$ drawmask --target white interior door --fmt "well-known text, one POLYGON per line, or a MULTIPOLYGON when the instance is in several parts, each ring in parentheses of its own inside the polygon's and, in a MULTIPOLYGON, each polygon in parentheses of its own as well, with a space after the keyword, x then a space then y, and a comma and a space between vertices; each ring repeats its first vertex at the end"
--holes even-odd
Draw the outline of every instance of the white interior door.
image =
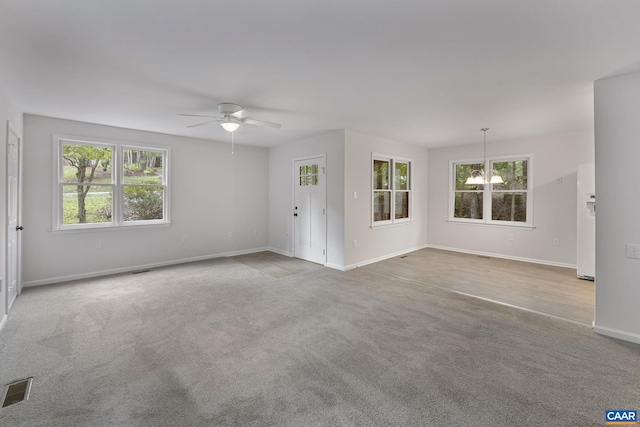
POLYGON ((7 127, 7 234, 7 281, 6 306, 6 312, 7 314, 18 293, 20 267, 20 247, 19 230, 22 230, 19 224, 20 212, 19 183, 20 175, 20 139, 12 125, 8 122, 7 127))
POLYGON ((294 161, 294 189, 294 256, 309 261, 322 264, 326 264, 326 184, 325 161, 324 157, 294 161))

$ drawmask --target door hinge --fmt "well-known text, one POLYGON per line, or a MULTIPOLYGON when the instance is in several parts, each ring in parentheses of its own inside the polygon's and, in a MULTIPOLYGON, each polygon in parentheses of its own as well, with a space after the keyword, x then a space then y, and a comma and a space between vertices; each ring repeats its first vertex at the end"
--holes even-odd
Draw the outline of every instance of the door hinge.
POLYGON ((322 211, 323 215, 325 215, 325 209, 324 207, 322 211))
POLYGON ((326 251, 327 250, 323 249, 323 255, 326 255, 326 251))

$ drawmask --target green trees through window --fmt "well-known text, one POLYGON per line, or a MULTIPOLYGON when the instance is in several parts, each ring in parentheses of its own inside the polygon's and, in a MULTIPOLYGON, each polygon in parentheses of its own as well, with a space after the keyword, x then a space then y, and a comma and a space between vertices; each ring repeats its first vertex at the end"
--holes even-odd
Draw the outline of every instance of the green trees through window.
POLYGON ((388 221, 391 219, 391 210, 390 199, 391 191, 389 179, 391 163, 391 160, 373 160, 373 178, 374 182, 373 189, 373 222, 388 221))
POLYGON ((452 190, 452 201, 450 209, 450 220, 474 220, 476 222, 517 223, 530 225, 532 221, 531 214, 532 209, 529 186, 529 179, 530 157, 505 160, 489 159, 486 166, 482 163, 462 163, 452 162, 451 172, 453 181, 452 190), (467 180, 475 170, 484 173, 485 169, 491 169, 502 177, 504 183, 466 184, 467 180))
POLYGON ((483 185, 472 185, 466 184, 467 178, 472 175, 473 171, 484 171, 484 164, 473 163, 475 164, 455 164, 454 203, 454 218, 479 219, 483 219, 483 201, 484 191, 483 185))
POLYGON ((163 216, 163 202, 164 198, 163 181, 163 153, 143 150, 123 149, 123 189, 124 193, 123 204, 124 221, 161 220, 163 216))
POLYGON ((493 162, 493 169, 503 177, 504 183, 500 184, 492 184, 492 211, 491 219, 497 221, 504 221, 527 222, 527 201, 528 179, 528 164, 527 160, 515 160, 511 161, 493 162))
POLYGON ((167 170, 168 150, 121 146, 116 143, 107 144, 96 142, 77 141, 60 138, 57 142, 59 157, 59 196, 53 200, 57 201, 57 217, 54 221, 59 229, 102 226, 114 226, 137 222, 167 222, 167 170))
POLYGON ((111 221, 113 192, 110 163, 113 157, 113 148, 88 145, 82 145, 67 143, 63 145, 63 174, 62 178, 63 214, 63 223, 68 224, 93 222, 98 223, 111 221), (96 177, 97 170, 100 171, 96 177))
POLYGON ((372 219, 374 224, 392 223, 410 219, 410 201, 411 197, 410 168, 411 162, 409 161, 381 157, 373 159, 372 174, 373 187, 372 208, 372 219))

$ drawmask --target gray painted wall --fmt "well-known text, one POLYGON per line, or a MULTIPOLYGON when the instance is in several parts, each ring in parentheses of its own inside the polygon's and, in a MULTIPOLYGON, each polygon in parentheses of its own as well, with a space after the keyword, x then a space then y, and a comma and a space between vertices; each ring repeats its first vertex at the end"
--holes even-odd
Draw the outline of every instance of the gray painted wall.
POLYGON ((318 136, 276 147, 270 149, 269 162, 269 247, 276 252, 292 256, 293 252, 293 160, 318 155, 326 155, 327 179, 326 183, 327 201, 327 265, 336 268, 344 267, 344 143, 345 133, 343 129, 318 136))
POLYGON ((426 246, 426 181, 427 149, 350 131, 341 130, 270 149, 270 156, 269 245, 272 250, 289 255, 293 254, 292 222, 293 160, 320 154, 327 154, 327 266, 343 270, 422 247, 426 246), (371 152, 414 159, 414 222, 372 230, 370 226, 371 208, 371 152), (358 195, 357 199, 352 198, 354 190, 358 195), (352 243, 354 239, 358 241, 357 248, 352 243))
POLYGON ((425 247, 427 242, 427 184, 428 152, 426 148, 394 141, 346 130, 345 160, 345 268, 352 268, 394 255, 425 247), (413 221, 394 225, 375 228, 371 228, 372 180, 372 153, 412 159, 412 211, 413 221), (352 197, 355 191, 357 198, 352 197))
POLYGON ((237 145, 232 156, 229 145, 224 143, 29 115, 24 116, 24 214, 25 232, 23 236, 23 283, 28 286, 135 269, 142 267, 202 259, 265 248, 268 242, 268 184, 265 178, 268 174, 268 149, 237 145), (172 225, 163 227, 98 230, 84 230, 80 232, 52 233, 52 137, 53 133, 171 147, 171 175, 172 225), (96 248, 96 240, 102 241, 102 248, 96 248), (187 236, 187 243, 182 242, 183 236, 187 236))
POLYGON ((640 167, 640 72, 595 81, 595 149, 596 171, 596 273, 595 330, 600 333, 640 343, 640 310, 637 305, 640 300, 640 259, 626 258, 626 244, 640 244, 640 196, 637 179, 640 167))
MULTIPOLYGON (((428 217, 429 246, 447 248, 466 252, 483 254, 575 268, 577 248, 577 209, 576 202, 577 170, 579 163, 593 163, 593 131, 581 131, 549 135, 515 141, 487 142, 487 156, 533 155, 534 229, 461 224, 447 221, 449 201, 449 161, 482 158, 483 152, 482 143, 466 146, 429 149, 428 185, 429 197, 428 217), (555 238, 560 238, 560 246, 552 245, 555 238)), ((482 134, 478 131, 478 140, 482 140, 482 134)))

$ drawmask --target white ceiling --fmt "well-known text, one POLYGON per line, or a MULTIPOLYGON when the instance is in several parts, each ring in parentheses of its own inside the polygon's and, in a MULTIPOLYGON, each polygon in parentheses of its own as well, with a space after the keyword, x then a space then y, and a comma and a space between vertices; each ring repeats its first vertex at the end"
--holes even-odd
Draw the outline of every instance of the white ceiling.
POLYGON ((178 113, 215 114, 218 102, 231 102, 243 105, 253 118, 283 123, 280 130, 247 126, 247 133, 235 137, 238 143, 269 147, 336 129, 347 129, 429 147, 482 142, 481 127, 489 127, 488 140, 506 140, 593 127, 593 80, 640 68, 640 0, 222 0, 50 0, 44 1, 0 0, 0 81, 22 109, 27 113, 224 141, 227 134, 216 124, 187 129, 199 119, 180 117, 178 113))

